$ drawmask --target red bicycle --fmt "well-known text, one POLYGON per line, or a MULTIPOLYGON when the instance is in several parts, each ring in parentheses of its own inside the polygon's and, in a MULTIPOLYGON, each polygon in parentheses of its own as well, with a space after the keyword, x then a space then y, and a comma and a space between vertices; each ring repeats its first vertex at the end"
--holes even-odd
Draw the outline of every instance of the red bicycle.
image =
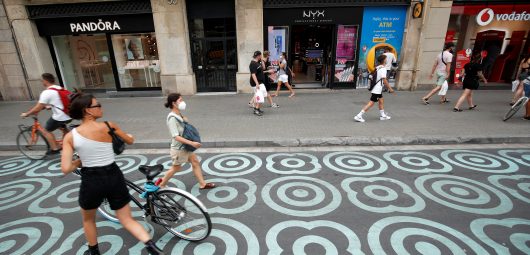
MULTIPOLYGON (((44 129, 41 125, 36 116, 32 116, 33 120, 34 120, 33 125, 29 126, 23 124, 18 126, 20 131, 17 137, 16 143, 18 148, 22 154, 31 159, 38 160, 43 159, 48 156, 51 149, 50 145, 48 141, 44 135, 44 129)), ((62 140, 66 134, 70 131, 68 126, 65 125, 59 129, 62 131, 62 136, 60 140, 56 140, 56 143, 60 146, 62 146, 62 140)))

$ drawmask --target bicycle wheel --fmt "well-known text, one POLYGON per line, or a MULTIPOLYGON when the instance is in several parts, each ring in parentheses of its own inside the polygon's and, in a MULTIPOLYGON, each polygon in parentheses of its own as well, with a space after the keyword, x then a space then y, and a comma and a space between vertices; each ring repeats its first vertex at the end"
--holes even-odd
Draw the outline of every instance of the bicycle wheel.
POLYGON ((114 210, 111 209, 109 204, 107 200, 105 199, 102 204, 98 207, 97 211, 105 218, 110 221, 117 223, 119 223, 119 221, 115 214, 114 210))
POLYGON ((17 136, 17 141, 16 139, 17 146, 20 152, 27 157, 31 159, 38 160, 42 159, 46 157, 46 153, 49 151, 50 147, 47 141, 41 132, 37 131, 38 132, 33 133, 31 128, 28 128, 21 131, 17 136))
POLYGON ((152 219, 157 223, 163 226, 169 232, 183 239, 190 241, 200 241, 208 237, 211 231, 212 225, 209 214, 203 204, 191 194, 185 191, 173 188, 167 188, 157 192, 152 198, 153 209, 155 217, 152 219))
POLYGON ((514 115, 515 115, 520 108, 528 102, 528 98, 526 97, 522 97, 515 103, 505 115, 503 119, 503 121, 505 121, 509 119, 514 115))

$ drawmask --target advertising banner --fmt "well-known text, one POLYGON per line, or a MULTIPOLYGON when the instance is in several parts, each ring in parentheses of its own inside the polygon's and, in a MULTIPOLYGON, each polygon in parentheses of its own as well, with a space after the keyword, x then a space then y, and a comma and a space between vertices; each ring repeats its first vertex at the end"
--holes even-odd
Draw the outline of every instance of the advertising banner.
POLYGON ((337 33, 336 58, 335 69, 335 82, 354 82, 354 68, 357 38, 357 26, 347 25, 339 25, 337 33))
POLYGON ((274 65, 276 65, 282 53, 283 52, 287 52, 287 39, 286 37, 288 33, 288 27, 278 27, 268 26, 268 48, 270 52, 270 57, 269 61, 274 65))
MULTIPOLYGON (((374 70, 376 66, 376 61, 378 56, 384 53, 384 49, 388 48, 390 53, 394 54, 397 63, 399 59, 405 27, 407 7, 403 6, 390 6, 388 7, 368 7, 364 8, 361 38, 360 45, 361 49, 359 59, 359 78, 357 81, 357 88, 367 88, 369 84, 368 79, 368 73, 374 70)), ((389 73, 389 81, 392 87, 395 85, 395 77, 397 66, 394 66, 389 73)))

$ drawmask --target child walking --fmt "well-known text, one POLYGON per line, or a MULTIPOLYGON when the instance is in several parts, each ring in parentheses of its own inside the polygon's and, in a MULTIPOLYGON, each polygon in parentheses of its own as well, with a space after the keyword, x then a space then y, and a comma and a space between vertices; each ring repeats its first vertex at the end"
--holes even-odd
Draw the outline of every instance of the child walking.
POLYGON ((379 105, 380 115, 380 120, 389 120, 392 118, 386 114, 384 110, 384 101, 382 93, 383 89, 383 85, 387 87, 389 92, 392 93, 394 92, 387 80, 387 71, 385 67, 386 60, 387 56, 383 54, 377 58, 379 64, 376 68, 377 74, 375 78, 377 82, 371 91, 371 96, 370 100, 363 108, 354 118, 355 121, 360 122, 365 122, 363 116, 377 101, 379 105))

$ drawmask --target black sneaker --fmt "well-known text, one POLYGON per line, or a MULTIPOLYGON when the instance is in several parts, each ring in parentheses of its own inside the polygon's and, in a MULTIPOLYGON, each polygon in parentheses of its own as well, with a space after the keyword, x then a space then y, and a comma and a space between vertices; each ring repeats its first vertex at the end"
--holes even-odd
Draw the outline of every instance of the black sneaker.
POLYGON ((254 112, 254 114, 258 116, 262 116, 263 115, 262 112, 261 112, 257 109, 255 109, 254 112))
POLYGON ((100 250, 94 250, 90 251, 92 250, 87 250, 82 254, 85 255, 101 255, 99 251, 100 250))
POLYGON ((50 150, 46 152, 47 157, 48 156, 60 154, 61 149, 56 149, 58 150, 50 150))
POLYGON ((263 114, 265 112, 263 110, 259 109, 257 109, 259 112, 263 114))
POLYGON ((148 242, 145 247, 145 248, 143 249, 147 251, 149 255, 163 255, 165 254, 161 249, 156 246, 154 242, 148 242))
POLYGON ((524 120, 530 120, 530 116, 526 117, 521 118, 524 120))

